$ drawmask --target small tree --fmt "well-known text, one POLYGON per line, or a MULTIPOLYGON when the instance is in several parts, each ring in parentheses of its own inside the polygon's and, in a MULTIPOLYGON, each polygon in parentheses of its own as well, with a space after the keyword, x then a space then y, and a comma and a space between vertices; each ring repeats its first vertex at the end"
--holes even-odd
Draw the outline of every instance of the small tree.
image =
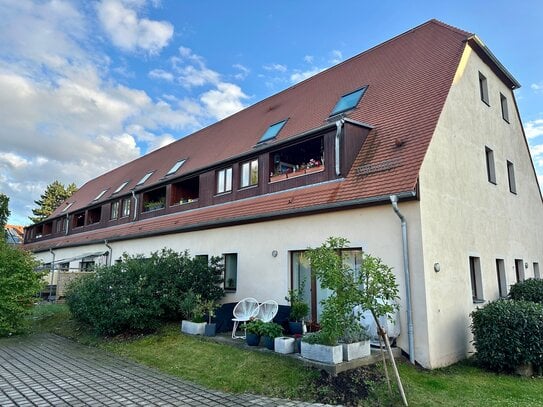
POLYGON ((24 329, 26 322, 26 317, 30 312, 37 294, 43 286, 42 274, 35 271, 37 264, 31 253, 16 247, 12 247, 0 239, 0 336, 4 336, 20 332, 24 329))
POLYGON ((48 185, 45 191, 41 196, 39 200, 33 201, 39 207, 32 210, 34 217, 28 217, 34 223, 40 222, 48 217, 57 209, 60 204, 74 194, 77 190, 76 184, 72 183, 66 186, 58 181, 54 181, 53 183, 48 185))

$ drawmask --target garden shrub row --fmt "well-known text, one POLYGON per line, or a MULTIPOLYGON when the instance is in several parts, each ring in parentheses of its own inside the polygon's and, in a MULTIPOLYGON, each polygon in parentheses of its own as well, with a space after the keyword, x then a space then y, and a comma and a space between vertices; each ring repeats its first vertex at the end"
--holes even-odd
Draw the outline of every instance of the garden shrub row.
POLYGON ((477 351, 476 357, 479 363, 491 370, 512 372, 521 365, 530 364, 539 369, 543 366, 543 280, 529 279, 522 282, 517 283, 511 287, 508 299, 501 299, 490 303, 472 313, 472 330, 474 337, 474 344, 477 351))
POLYGON ((219 300, 225 294, 221 286, 223 275, 222 258, 213 256, 208 262, 201 258, 191 258, 188 252, 179 253, 166 248, 161 251, 152 253, 150 257, 145 258, 141 255, 132 256, 124 255, 120 264, 100 268, 94 273, 76 280, 67 288, 66 301, 75 319, 90 326, 97 335, 113 335, 125 333, 153 332, 165 320, 180 320, 183 316, 183 301, 187 293, 191 292, 200 296, 202 300, 219 300))

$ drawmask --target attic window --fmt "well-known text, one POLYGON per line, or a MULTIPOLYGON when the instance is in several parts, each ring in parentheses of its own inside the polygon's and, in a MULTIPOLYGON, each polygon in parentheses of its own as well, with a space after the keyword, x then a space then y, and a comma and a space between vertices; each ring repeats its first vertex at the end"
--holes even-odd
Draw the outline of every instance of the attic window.
POLYGON ((266 131, 262 136, 258 143, 260 143, 273 139, 274 139, 283 127, 288 119, 284 120, 276 123, 269 126, 269 127, 266 131))
POLYGON ((61 212, 66 212, 74 203, 75 202, 71 202, 69 203, 68 203, 66 207, 64 209, 63 208, 61 212))
POLYGON ((93 199, 93 201, 97 201, 98 200, 106 193, 108 189, 106 189, 102 191, 93 199))
POLYGON ((119 192, 127 185, 129 181, 126 181, 122 183, 113 193, 114 194, 115 194, 119 192))
POLYGON ((364 86, 364 87, 349 93, 342 96, 337 103, 329 116, 333 116, 338 114, 352 109, 356 107, 364 94, 368 86, 364 86))
POLYGON ((183 165, 186 160, 184 159, 177 161, 172 167, 166 174, 167 175, 171 175, 177 172, 182 165, 183 165))
POLYGON ((152 172, 149 172, 140 179, 136 185, 136 186, 143 185, 151 176, 154 172, 155 171, 150 171, 152 172))

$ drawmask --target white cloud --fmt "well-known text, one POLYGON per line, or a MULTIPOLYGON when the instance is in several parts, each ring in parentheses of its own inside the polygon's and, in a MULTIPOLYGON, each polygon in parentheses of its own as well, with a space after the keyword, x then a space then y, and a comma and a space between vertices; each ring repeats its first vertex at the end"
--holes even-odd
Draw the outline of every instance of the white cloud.
POLYGON ((310 55, 305 55, 303 59, 306 63, 311 64, 312 64, 314 60, 314 56, 310 55))
POLYGON ((275 64, 264 65, 263 68, 264 69, 268 71, 274 71, 283 73, 287 71, 288 69, 286 65, 274 63, 275 64))
POLYGON ((239 111, 244 107, 242 100, 249 97, 245 94, 244 94, 240 87, 234 84, 226 83, 219 83, 217 88, 206 92, 202 95, 200 99, 208 112, 219 120, 239 111))
POLYGON ((243 80, 249 75, 250 71, 248 68, 240 64, 234 64, 233 67, 239 71, 238 73, 234 75, 234 78, 238 80, 243 80))
POLYGON ((540 83, 535 83, 531 84, 530 88, 536 92, 536 93, 543 92, 543 82, 538 82, 540 83))
POLYGON ((153 79, 159 79, 171 82, 174 80, 174 76, 172 73, 159 69, 153 69, 155 70, 151 70, 148 74, 149 77, 153 79))
POLYGON ((535 119, 535 120, 527 122, 524 127, 527 139, 533 139, 535 138, 543 135, 543 119, 535 119))
POLYGON ((331 58, 329 62, 333 65, 337 64, 343 61, 343 56, 341 51, 337 50, 333 50, 332 52, 331 50, 331 58))
POLYGON ((143 4, 143 2, 123 2, 119 0, 103 0, 96 5, 98 17, 104 29, 111 39, 114 45, 126 51, 136 51, 140 50, 153 54, 159 53, 168 43, 172 37, 174 32, 174 28, 169 22, 163 21, 155 21, 144 18, 139 18, 135 9, 139 9, 143 4))
POLYGON ((290 79, 292 83, 296 83, 300 82, 325 70, 327 68, 320 68, 316 67, 309 70, 303 71, 296 70, 290 75, 290 79))

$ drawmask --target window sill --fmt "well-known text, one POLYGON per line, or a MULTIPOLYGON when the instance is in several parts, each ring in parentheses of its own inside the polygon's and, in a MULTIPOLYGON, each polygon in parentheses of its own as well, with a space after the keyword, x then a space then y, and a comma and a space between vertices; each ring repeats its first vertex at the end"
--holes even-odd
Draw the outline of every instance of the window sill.
POLYGON ((489 107, 490 107, 489 101, 487 101, 483 99, 481 99, 482 102, 489 107))
POLYGON ((228 288, 226 288, 224 289, 225 293, 235 293, 236 291, 236 289, 228 288))
POLYGON ((482 304, 486 302, 484 299, 473 299, 473 304, 482 304))
POLYGON ((241 191, 250 189, 258 187, 258 184, 253 184, 255 185, 250 185, 241 187, 237 190, 240 191, 241 191))
POLYGON ((214 196, 215 197, 219 197, 227 195, 232 193, 232 192, 230 189, 229 191, 221 192, 216 193, 214 196))

